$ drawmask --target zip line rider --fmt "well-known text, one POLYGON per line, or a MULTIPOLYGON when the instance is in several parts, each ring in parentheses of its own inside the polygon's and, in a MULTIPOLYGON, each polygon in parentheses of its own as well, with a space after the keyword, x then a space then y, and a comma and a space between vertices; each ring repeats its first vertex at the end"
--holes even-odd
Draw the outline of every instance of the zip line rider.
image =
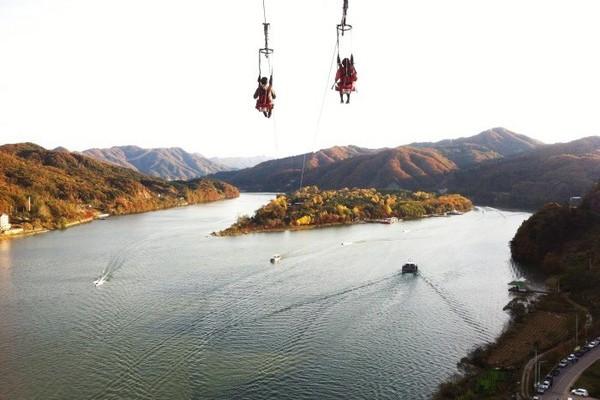
POLYGON ((258 81, 258 86, 254 94, 253 98, 257 100, 256 105, 256 109, 261 112, 267 118, 271 118, 272 112, 274 105, 273 100, 276 99, 276 95, 272 87, 273 85, 273 79, 272 74, 269 79, 266 77, 261 77, 259 74, 258 81))
POLYGON ((357 74, 356 70, 354 66, 354 59, 352 55, 350 59, 344 58, 340 63, 340 59, 339 55, 337 61, 338 65, 338 69, 335 77, 335 81, 336 89, 340 94, 340 102, 344 104, 344 94, 348 95, 347 96, 346 104, 349 104, 350 100, 350 94, 357 89, 355 87, 355 83, 357 80, 357 74))

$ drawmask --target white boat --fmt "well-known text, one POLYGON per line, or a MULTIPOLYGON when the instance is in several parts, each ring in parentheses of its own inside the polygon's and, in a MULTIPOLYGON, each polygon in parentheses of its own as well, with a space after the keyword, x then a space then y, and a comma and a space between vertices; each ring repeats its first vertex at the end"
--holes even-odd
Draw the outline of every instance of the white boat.
POLYGON ((97 219, 104 220, 110 216, 110 214, 99 214, 98 216, 97 214, 97 219))
POLYGON ((105 277, 101 277, 99 278, 93 282, 96 287, 100 286, 106 282, 106 278, 105 277))
POLYGON ((270 262, 273 264, 280 262, 282 257, 278 254, 277 254, 272 257, 271 256, 270 262))

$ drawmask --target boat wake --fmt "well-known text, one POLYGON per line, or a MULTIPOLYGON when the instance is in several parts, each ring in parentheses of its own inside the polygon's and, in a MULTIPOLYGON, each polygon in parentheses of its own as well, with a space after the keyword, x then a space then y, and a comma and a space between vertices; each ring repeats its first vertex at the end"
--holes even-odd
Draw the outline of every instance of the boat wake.
POLYGON ((419 274, 419 276, 446 304, 450 310, 452 312, 469 326, 485 341, 490 341, 493 339, 489 334, 488 329, 472 315, 467 306, 458 301, 448 292, 438 284, 423 274, 419 274))

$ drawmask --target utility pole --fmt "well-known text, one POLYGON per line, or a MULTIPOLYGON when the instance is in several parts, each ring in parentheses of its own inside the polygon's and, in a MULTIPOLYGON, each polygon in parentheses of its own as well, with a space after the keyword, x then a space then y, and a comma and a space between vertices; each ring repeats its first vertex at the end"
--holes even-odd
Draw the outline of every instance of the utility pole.
POLYGON ((537 370, 538 366, 537 361, 537 346, 535 346, 535 357, 532 359, 536 360, 533 362, 533 389, 534 391, 537 387, 537 370))
POLYGON ((578 345, 578 313, 576 313, 576 323, 575 340, 575 347, 579 346, 578 345))

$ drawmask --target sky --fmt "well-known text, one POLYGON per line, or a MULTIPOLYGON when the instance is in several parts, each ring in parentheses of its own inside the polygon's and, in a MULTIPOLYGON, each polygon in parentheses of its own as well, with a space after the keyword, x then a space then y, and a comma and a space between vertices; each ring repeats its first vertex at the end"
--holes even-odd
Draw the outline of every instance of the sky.
POLYGON ((32 141, 50 149, 61 145, 73 150, 131 144, 146 147, 180 147, 209 156, 284 156, 336 145, 352 144, 373 148, 469 136, 498 125, 552 144, 600 134, 600 23, 600 3, 596 0, 350 0, 348 20, 354 27, 351 35, 342 41, 342 56, 354 52, 359 80, 350 105, 340 105, 338 94, 331 89, 335 69, 331 71, 336 39, 335 26, 341 18, 342 0, 266 0, 267 18, 271 24, 271 46, 276 50, 273 59, 275 89, 278 95, 272 120, 267 120, 254 109, 253 95, 258 74, 258 49, 263 45, 261 0, 0 0, 0 143, 32 141))

